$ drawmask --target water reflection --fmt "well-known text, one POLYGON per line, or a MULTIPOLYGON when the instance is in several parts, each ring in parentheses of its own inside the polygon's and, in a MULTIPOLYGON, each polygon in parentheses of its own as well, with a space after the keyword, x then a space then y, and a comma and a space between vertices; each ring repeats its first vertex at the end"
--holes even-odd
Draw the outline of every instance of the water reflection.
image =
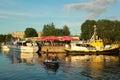
POLYGON ((85 55, 83 56, 70 56, 66 57, 66 58, 65 60, 70 63, 70 65, 74 67, 75 66, 79 68, 80 68, 80 74, 82 74, 84 76, 93 78, 97 79, 101 78, 99 79, 113 79, 115 77, 117 79, 119 79, 119 77, 112 76, 118 72, 120 73, 120 70, 118 70, 120 66, 119 63, 120 65, 120 57, 116 56, 100 55, 85 55))
MULTIPOLYGON (((19 80, 27 79, 25 80, 31 79, 29 80, 34 80, 42 78, 45 80, 49 80, 49 78, 53 79, 54 80, 119 80, 120 72, 120 56, 98 55, 82 55, 70 56, 72 55, 66 56, 66 54, 60 53, 57 54, 58 58, 59 56, 60 63, 58 68, 54 68, 48 67, 47 66, 43 64, 44 59, 45 61, 46 55, 47 54, 42 54, 39 57, 37 53, 26 53, 12 52, 14 51, 10 52, 1 51, 0 54, 1 59, 0 62, 2 67, 0 67, 1 70, 0 71, 2 73, 0 76, 0 80, 5 79, 7 75, 8 77, 11 76, 11 79, 7 79, 10 80, 14 80, 13 77, 16 76, 16 78, 22 78, 19 80), (8 68, 7 66, 9 66, 9 70, 8 68), (6 75, 4 74, 7 73, 6 75), (47 76, 48 78, 45 77, 47 76), (18 72, 19 70, 19 74, 18 72), (18 75, 20 76, 17 76, 18 75), (60 77, 61 76, 63 77, 60 77), (32 79, 33 78, 35 79, 32 79), (58 79, 55 79, 56 78, 58 79)), ((51 53, 50 55, 52 55, 51 53)))
POLYGON ((10 53, 5 55, 9 58, 12 63, 12 64, 25 63, 28 65, 30 65, 36 63, 37 61, 38 56, 37 53, 27 53, 13 52, 8 52, 10 53))
POLYGON ((22 63, 33 64, 36 62, 37 62, 38 55, 36 54, 38 53, 20 53, 20 59, 22 63))

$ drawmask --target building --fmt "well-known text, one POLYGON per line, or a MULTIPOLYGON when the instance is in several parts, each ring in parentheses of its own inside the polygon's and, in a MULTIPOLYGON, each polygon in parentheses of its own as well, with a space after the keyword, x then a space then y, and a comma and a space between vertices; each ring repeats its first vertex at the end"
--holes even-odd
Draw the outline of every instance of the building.
POLYGON ((12 37, 17 38, 24 38, 25 34, 26 33, 22 32, 16 31, 17 32, 13 32, 12 35, 11 33, 12 37))
MULTIPOLYGON (((13 32, 12 35, 11 33, 12 37, 17 38, 25 38, 25 33, 24 32, 16 31, 17 32, 13 32)), ((38 32, 38 37, 41 37, 42 36, 42 32, 38 32)))
POLYGON ((42 36, 42 32, 38 32, 38 37, 41 37, 42 36))

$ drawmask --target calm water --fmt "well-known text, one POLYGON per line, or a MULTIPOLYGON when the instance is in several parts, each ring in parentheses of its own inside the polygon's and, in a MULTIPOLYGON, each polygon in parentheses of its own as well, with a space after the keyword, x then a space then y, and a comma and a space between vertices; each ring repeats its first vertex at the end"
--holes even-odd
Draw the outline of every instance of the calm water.
POLYGON ((42 54, 40 58, 37 54, 38 53, 21 53, 9 51, 0 51, 0 80, 120 80, 120 58, 119 56, 97 55, 87 55, 81 56, 83 55, 71 56, 65 56, 65 54, 58 54, 58 56, 60 60, 60 64, 58 69, 49 69, 44 65, 43 65, 42 61, 44 60, 45 56, 45 54, 42 54))

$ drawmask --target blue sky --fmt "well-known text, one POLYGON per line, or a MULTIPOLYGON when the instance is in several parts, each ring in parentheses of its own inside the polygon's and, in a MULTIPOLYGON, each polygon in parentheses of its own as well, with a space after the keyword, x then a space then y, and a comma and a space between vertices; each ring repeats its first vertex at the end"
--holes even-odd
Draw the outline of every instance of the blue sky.
POLYGON ((29 27, 35 28, 38 32, 41 32, 43 28, 44 24, 49 24, 53 22, 54 23, 56 28, 63 28, 64 25, 66 25, 69 27, 71 34, 75 35, 76 34, 80 34, 80 27, 83 22, 88 19, 93 20, 105 19, 116 20, 120 20, 120 0, 0 0, 0 34, 6 34, 11 33, 17 31, 25 31, 26 28, 29 27))

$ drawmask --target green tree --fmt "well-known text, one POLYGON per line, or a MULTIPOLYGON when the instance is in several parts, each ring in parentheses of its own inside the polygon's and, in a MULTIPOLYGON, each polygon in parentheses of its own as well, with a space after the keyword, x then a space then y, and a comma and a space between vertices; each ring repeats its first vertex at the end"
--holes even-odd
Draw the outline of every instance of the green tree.
POLYGON ((119 42, 120 40, 120 35, 119 37, 120 33, 120 21, 115 20, 115 21, 104 19, 96 21, 92 20, 87 20, 82 24, 81 29, 81 37, 86 40, 90 39, 93 34, 93 29, 94 31, 93 26, 94 25, 96 24, 97 30, 97 35, 101 38, 103 39, 104 43, 109 44, 107 43, 119 42))
POLYGON ((71 34, 70 33, 69 29, 67 25, 64 25, 63 28, 63 34, 67 36, 71 34))
POLYGON ((5 36, 2 34, 0 34, 0 43, 1 43, 5 41, 5 36))
POLYGON ((45 36, 48 36, 53 35, 54 31, 55 31, 55 27, 53 23, 45 25, 44 26, 42 31, 44 33, 41 35, 45 36))
POLYGON ((25 34, 25 37, 38 37, 38 35, 37 31, 33 28, 26 28, 25 32, 24 30, 25 34))
POLYGON ((6 35, 0 34, 0 43, 5 42, 11 41, 12 36, 10 35, 12 34, 8 34, 6 35))
POLYGON ((63 29, 55 29, 55 33, 54 31, 55 36, 63 36, 64 34, 63 29))
POLYGON ((8 42, 6 41, 11 41, 12 35, 11 34, 7 34, 5 37, 5 41, 8 42))
MULTIPOLYGON (((110 43, 114 42, 118 37, 117 38, 117 34, 119 34, 120 27, 119 29, 117 25, 116 27, 116 22, 114 21, 107 20, 103 19, 105 20, 98 20, 97 22, 98 32, 100 36, 101 38, 102 36, 102 40, 103 39, 105 43, 110 43), (115 38, 116 36, 116 39, 115 38)), ((119 24, 119 26, 120 26, 120 25, 119 24)))
POLYGON ((64 29, 59 29, 54 27, 56 26, 52 23, 50 24, 44 25, 43 30, 42 29, 43 34, 41 35, 46 36, 51 36, 51 35, 55 36, 59 36, 70 35, 70 32, 68 26, 65 25, 63 28, 64 29))
POLYGON ((95 20, 86 20, 81 26, 81 38, 85 40, 87 40, 91 38, 93 34, 94 28, 93 26, 97 23, 96 22, 95 20))

